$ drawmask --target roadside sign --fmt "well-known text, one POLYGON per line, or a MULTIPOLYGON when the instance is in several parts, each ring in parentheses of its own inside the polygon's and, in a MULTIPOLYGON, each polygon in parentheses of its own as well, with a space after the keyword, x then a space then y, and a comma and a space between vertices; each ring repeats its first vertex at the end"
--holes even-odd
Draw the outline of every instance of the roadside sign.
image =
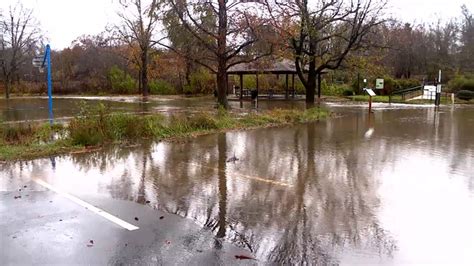
POLYGON ((44 59, 44 55, 38 55, 40 56, 36 56, 32 59, 32 63, 34 67, 38 67, 38 68, 42 66, 44 59))
POLYGON ((376 89, 384 89, 384 79, 376 79, 376 89))
POLYGON ((375 93, 372 89, 365 88, 364 90, 369 94, 369 114, 372 113, 372 97, 377 95, 375 93))
POLYGON ((375 92, 371 89, 365 89, 365 91, 370 95, 368 96, 374 97, 372 96, 376 96, 375 92))

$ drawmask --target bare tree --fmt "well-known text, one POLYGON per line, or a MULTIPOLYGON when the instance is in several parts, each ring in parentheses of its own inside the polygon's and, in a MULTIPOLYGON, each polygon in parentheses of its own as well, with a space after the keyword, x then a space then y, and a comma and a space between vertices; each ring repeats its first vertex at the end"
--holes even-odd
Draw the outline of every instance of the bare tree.
POLYGON ((194 42, 203 49, 203 53, 184 54, 178 49, 166 44, 162 45, 193 60, 194 62, 203 66, 217 75, 217 93, 219 105, 228 108, 227 93, 228 89, 227 78, 227 72, 228 68, 234 65, 245 62, 251 62, 268 55, 272 54, 272 45, 267 46, 268 51, 263 53, 258 54, 244 51, 258 41, 260 36, 256 26, 266 23, 258 16, 257 8, 255 4, 242 2, 255 2, 250 1, 211 0, 166 0, 171 9, 178 18, 180 23, 180 27, 192 36, 194 42))
POLYGON ((18 75, 18 71, 21 65, 27 61, 27 54, 34 53, 41 38, 39 25, 33 15, 33 10, 25 8, 19 3, 14 6, 9 6, 9 12, 4 17, 0 17, 0 46, 1 56, 0 60, 5 91, 5 98, 9 98, 10 89, 12 84, 15 79, 19 79, 18 75))
POLYGON ((287 48, 293 52, 298 75, 306 90, 306 103, 313 103, 314 101, 318 75, 327 69, 333 70, 340 67, 350 52, 366 48, 371 44, 368 37, 372 29, 384 22, 381 17, 385 6, 385 1, 359 0, 322 0, 312 4, 307 0, 291 0, 287 1, 273 0, 266 0, 266 4, 272 19, 273 25, 280 30, 283 40, 287 41, 287 48))
POLYGON ((150 55, 158 41, 153 39, 156 33, 157 27, 160 21, 160 5, 161 1, 157 0, 152 0, 146 5, 144 0, 133 0, 131 1, 119 1, 123 8, 123 11, 118 14, 122 21, 122 24, 115 27, 120 39, 132 48, 137 48, 139 52, 137 63, 139 67, 139 89, 144 97, 148 96, 149 92, 148 83, 148 70, 150 55))
POLYGON ((176 14, 175 10, 171 9, 166 11, 164 17, 163 24, 167 33, 167 41, 169 42, 168 46, 173 48, 171 49, 178 52, 178 56, 183 58, 184 64, 184 74, 186 85, 190 87, 191 81, 191 73, 197 69, 197 65, 192 58, 193 58, 193 55, 202 53, 205 48, 196 41, 193 35, 186 30, 181 23, 179 19, 180 15, 176 14))
POLYGON ((384 26, 384 33, 385 31, 387 45, 389 48, 385 54, 385 63, 392 69, 393 75, 397 78, 405 78, 410 79, 413 74, 420 73, 422 69, 426 69, 427 59, 427 54, 433 53, 430 43, 432 42, 425 30, 425 28, 420 25, 416 26, 406 23, 395 22, 384 26))
POLYGON ((460 64, 462 69, 466 71, 474 71, 474 64, 472 59, 474 56, 474 16, 470 10, 468 10, 467 6, 463 5, 462 7, 462 12, 463 18, 461 24, 461 35, 460 42, 461 40, 460 59, 460 64))

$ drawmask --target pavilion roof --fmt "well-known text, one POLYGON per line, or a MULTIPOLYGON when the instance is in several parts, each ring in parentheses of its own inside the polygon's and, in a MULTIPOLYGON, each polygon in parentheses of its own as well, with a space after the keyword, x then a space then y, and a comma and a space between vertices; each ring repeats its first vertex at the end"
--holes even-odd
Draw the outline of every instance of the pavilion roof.
POLYGON ((249 63, 241 63, 233 66, 228 69, 227 74, 255 74, 259 73, 264 74, 296 74, 296 68, 294 62, 288 59, 277 59, 273 60, 257 61, 249 63))
MULTIPOLYGON (((252 74, 297 74, 297 73, 294 61, 287 59, 268 59, 264 60, 260 60, 249 63, 242 63, 235 65, 231 67, 227 70, 227 74, 239 75, 252 74)), ((328 73, 327 71, 323 71, 322 74, 328 73)))

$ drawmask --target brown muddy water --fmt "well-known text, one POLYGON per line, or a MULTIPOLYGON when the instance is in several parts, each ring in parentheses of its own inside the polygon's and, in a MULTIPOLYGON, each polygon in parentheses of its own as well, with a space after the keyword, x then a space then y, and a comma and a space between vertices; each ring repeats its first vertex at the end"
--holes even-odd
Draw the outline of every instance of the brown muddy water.
MULTIPOLYGON (((215 109, 215 99, 212 97, 180 97, 152 96, 147 99, 147 101, 143 101, 142 97, 128 96, 58 96, 53 99, 53 116, 57 123, 71 118, 78 114, 81 108, 81 104, 84 103, 91 107, 101 102, 113 112, 148 113, 161 113, 166 114, 170 112, 211 110, 215 109)), ((49 119, 48 110, 48 97, 16 97, 8 100, 0 99, 0 122, 4 122, 8 123, 15 122, 47 121, 49 119)), ((265 109, 283 107, 303 106, 301 101, 264 101, 259 104, 261 108, 265 109)), ((245 109, 251 109, 255 106, 250 102, 244 102, 241 106, 245 109)), ((235 108, 241 108, 240 102, 230 102, 231 106, 235 108)))
POLYGON ((444 107, 437 111, 430 107, 376 104, 374 114, 368 116, 363 105, 333 105, 328 108, 343 115, 322 122, 240 132, 232 132, 203 136, 180 143, 145 143, 137 147, 125 148, 110 148, 96 153, 72 155, 0 165, 0 187, 10 186, 12 181, 19 183, 32 178, 40 178, 78 197, 93 197, 131 201, 181 216, 194 221, 220 238, 251 251, 259 261, 283 264, 382 264, 386 265, 413 264, 474 264, 474 108, 462 107, 444 107))
MULTIPOLYGON (((141 97, 133 97, 129 96, 121 97, 97 97, 66 96, 62 97, 55 97, 53 100, 53 114, 55 119, 60 121, 71 118, 79 113, 83 102, 91 106, 93 106, 100 102, 104 103, 111 111, 118 112, 163 112, 193 108, 196 109, 212 106, 212 98, 208 97, 192 98, 181 98, 177 99, 171 98, 166 98, 150 97, 148 101, 143 102, 141 97)), ((0 98, 0 121, 8 122, 29 121, 40 121, 48 119, 48 101, 47 97, 18 97, 7 100, 0 98)))

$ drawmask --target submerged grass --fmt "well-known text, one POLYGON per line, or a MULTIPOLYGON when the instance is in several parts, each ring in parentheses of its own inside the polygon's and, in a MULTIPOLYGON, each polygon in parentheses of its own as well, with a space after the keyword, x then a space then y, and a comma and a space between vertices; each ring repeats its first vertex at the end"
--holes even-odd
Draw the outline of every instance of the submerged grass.
POLYGON ((100 104, 92 108, 84 106, 79 114, 70 121, 68 125, 51 125, 47 124, 41 125, 34 124, 26 125, 19 124, 13 125, 0 124, 0 160, 30 159, 66 153, 114 143, 122 144, 140 141, 144 139, 162 140, 188 137, 228 130, 245 129, 315 121, 328 117, 328 113, 325 109, 315 108, 303 110, 288 110, 278 109, 256 113, 242 114, 233 113, 220 109, 215 112, 184 113, 174 114, 168 117, 159 114, 147 115, 138 115, 122 113, 111 113, 104 105, 100 104))

